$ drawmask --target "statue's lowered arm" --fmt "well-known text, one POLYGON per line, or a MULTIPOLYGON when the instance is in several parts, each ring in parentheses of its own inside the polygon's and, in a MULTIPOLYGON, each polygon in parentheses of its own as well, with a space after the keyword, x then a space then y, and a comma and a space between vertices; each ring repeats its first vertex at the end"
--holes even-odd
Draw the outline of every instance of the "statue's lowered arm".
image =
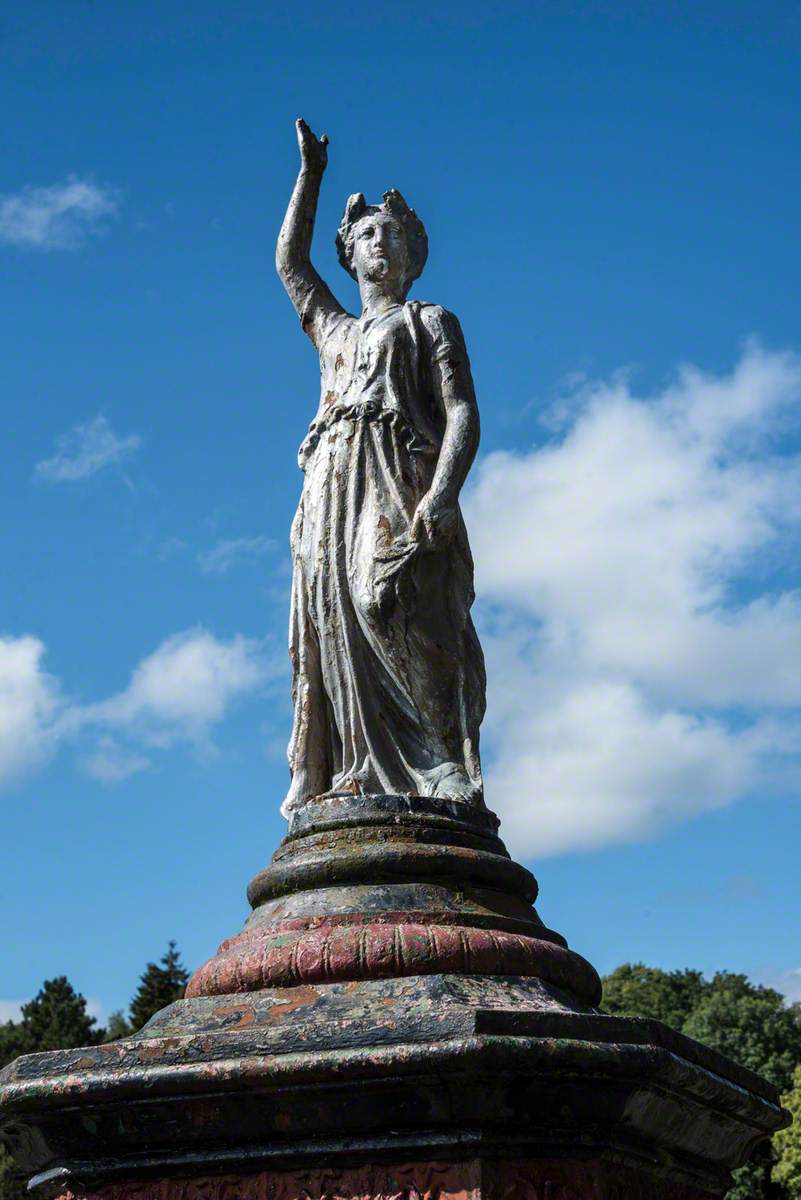
POLYGON ((446 356, 434 362, 432 372, 435 395, 445 413, 446 425, 434 475, 430 488, 417 507, 411 535, 417 540, 424 538, 432 544, 454 532, 458 518, 457 505, 460 491, 477 452, 480 433, 479 413, 469 364, 466 355, 446 356))

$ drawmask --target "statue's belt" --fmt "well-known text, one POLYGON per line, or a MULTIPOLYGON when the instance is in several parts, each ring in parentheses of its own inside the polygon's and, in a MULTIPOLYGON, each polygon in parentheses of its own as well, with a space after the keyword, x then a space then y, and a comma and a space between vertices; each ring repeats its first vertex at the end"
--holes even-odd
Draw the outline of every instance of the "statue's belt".
POLYGON ((410 452, 424 454, 438 454, 438 446, 421 438, 420 432, 412 425, 400 409, 393 407, 384 407, 375 401, 369 400, 352 404, 333 407, 311 423, 307 436, 299 449, 299 458, 302 464, 315 449, 324 433, 333 430, 335 426, 343 421, 360 422, 382 421, 396 425, 410 452))

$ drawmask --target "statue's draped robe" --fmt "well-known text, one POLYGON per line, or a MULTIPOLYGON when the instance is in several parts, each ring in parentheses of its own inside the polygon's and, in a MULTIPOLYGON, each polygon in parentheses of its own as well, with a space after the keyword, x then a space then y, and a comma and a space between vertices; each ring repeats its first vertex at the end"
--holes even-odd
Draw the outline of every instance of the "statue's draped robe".
POLYGON ((293 582, 290 630, 294 715, 289 761, 293 774, 302 768, 305 795, 292 797, 291 807, 309 796, 344 790, 450 796, 481 803, 482 790, 477 738, 485 704, 485 673, 482 653, 469 612, 474 597, 472 559, 461 514, 454 536, 432 549, 411 540, 411 526, 418 503, 430 488, 447 419, 432 376, 438 364, 470 374, 464 342, 457 318, 438 306, 409 302, 370 319, 358 319, 337 308, 323 307, 313 295, 301 319, 320 352, 321 406, 298 455, 306 480, 292 531, 293 582))

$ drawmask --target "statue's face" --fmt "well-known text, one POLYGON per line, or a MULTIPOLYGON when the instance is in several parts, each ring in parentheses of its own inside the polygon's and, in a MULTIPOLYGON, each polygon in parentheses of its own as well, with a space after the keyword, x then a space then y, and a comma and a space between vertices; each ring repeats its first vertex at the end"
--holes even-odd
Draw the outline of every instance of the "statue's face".
POLYGON ((408 256, 405 236, 399 223, 392 217, 386 214, 366 214, 359 220, 354 231, 352 263, 359 281, 367 280, 373 283, 384 283, 403 287, 408 266, 408 256))

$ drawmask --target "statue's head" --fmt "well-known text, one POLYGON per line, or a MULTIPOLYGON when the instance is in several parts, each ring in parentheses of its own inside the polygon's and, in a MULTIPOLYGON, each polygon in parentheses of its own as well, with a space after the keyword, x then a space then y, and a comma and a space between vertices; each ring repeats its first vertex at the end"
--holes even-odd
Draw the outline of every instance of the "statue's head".
POLYGON ((421 275, 429 251, 427 236, 422 223, 397 190, 386 191, 381 205, 367 205, 362 193, 349 197, 336 239, 337 250, 341 264, 354 279, 396 285, 405 297, 414 280, 421 275))

